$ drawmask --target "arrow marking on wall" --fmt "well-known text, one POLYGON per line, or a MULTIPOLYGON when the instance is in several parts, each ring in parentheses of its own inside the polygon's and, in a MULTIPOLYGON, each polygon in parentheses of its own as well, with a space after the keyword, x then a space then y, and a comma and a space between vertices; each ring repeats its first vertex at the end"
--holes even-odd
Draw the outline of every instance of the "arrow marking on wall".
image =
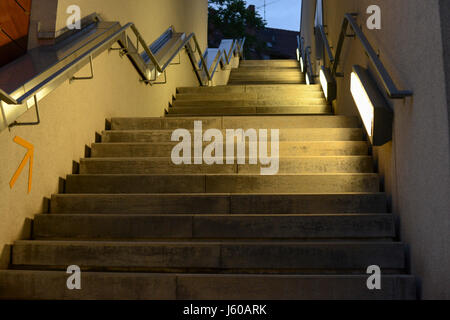
POLYGON ((21 163, 16 171, 9 184, 11 189, 13 188, 28 160, 29 160, 29 167, 28 188, 28 193, 31 193, 32 175, 33 162, 34 154, 34 147, 32 144, 17 136, 16 136, 13 141, 28 150, 26 154, 21 163))

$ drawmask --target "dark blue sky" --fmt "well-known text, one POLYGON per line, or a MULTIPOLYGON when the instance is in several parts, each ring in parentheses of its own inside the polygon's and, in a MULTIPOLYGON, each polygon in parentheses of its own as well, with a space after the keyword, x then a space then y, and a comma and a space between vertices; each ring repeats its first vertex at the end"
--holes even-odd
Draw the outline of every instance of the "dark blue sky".
MULTIPOLYGON (((266 19, 268 23, 268 27, 299 31, 300 27, 300 22, 301 0, 266 0, 266 19)), ((254 4, 257 8, 260 7, 258 11, 263 18, 264 16, 264 0, 246 0, 248 5, 254 4)))

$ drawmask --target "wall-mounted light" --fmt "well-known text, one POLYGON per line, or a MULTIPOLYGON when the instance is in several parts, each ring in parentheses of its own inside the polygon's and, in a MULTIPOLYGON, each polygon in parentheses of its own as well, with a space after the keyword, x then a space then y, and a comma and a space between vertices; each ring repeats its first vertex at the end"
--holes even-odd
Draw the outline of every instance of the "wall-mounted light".
POLYGON ((321 66, 320 73, 320 81, 324 94, 326 98, 327 102, 331 103, 332 101, 336 99, 337 93, 337 87, 335 79, 333 78, 329 69, 324 67, 325 66, 321 66))
POLYGON ((355 65, 351 76, 351 91, 352 95, 361 117, 365 128, 371 142, 375 146, 380 146, 392 140, 392 132, 393 112, 382 95, 375 82, 367 69, 362 68, 361 66, 355 65))
POLYGON ((303 73, 305 72, 304 65, 303 57, 302 56, 299 48, 296 49, 297 55, 297 61, 299 61, 300 65, 301 72, 303 73))
POLYGON ((307 72, 305 75, 306 84, 309 85, 311 85, 311 81, 310 80, 309 75, 307 72))

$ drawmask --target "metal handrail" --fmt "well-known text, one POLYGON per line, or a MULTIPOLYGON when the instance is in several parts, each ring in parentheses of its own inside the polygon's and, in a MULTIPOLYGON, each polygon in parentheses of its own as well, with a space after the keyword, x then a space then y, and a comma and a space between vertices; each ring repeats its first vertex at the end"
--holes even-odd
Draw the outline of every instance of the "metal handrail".
POLYGON ((220 44, 219 49, 223 49, 223 53, 225 58, 226 63, 229 64, 233 55, 233 53, 236 47, 236 40, 225 40, 220 44), (225 43, 226 41, 226 45, 225 43))
MULTIPOLYGON (((103 48, 104 44, 110 42, 114 40, 114 42, 118 41, 120 37, 132 24, 130 23, 120 29, 112 35, 105 39, 90 50, 82 55, 73 60, 73 61, 53 74, 52 76, 48 78, 43 82, 29 90, 23 95, 16 99, 17 103, 12 104, 20 105, 24 104, 29 99, 37 95, 41 91, 45 90, 46 86, 62 77, 71 70, 78 66, 87 64, 92 56, 99 54, 107 49, 103 48)), ((41 96, 39 100, 41 100, 41 96)))
POLYGON ((303 37, 300 37, 300 35, 297 35, 297 43, 298 47, 299 55, 303 60, 304 63, 305 61, 305 44, 304 44, 305 42, 303 37))
POLYGON ((309 77, 310 84, 315 84, 315 75, 312 66, 311 59, 310 54, 311 56, 311 47, 309 46, 305 49, 306 67, 306 72, 308 75, 308 79, 309 77))
POLYGON ((336 52, 336 57, 332 69, 332 75, 336 76, 344 41, 346 37, 355 37, 359 39, 362 44, 365 51, 368 56, 371 63, 373 64, 378 75, 381 79, 387 94, 391 99, 401 99, 413 95, 413 92, 408 90, 399 90, 396 86, 393 80, 376 53, 354 18, 358 14, 345 14, 341 32, 336 52), (347 35, 347 30, 349 24, 355 35, 347 35))
MULTIPOLYGON (((217 50, 217 52, 213 60, 213 64, 207 69, 210 74, 211 81, 220 63, 222 66, 222 70, 225 65, 227 65, 231 62, 231 58, 234 53, 234 55, 238 54, 242 59, 243 55, 243 48, 246 40, 245 36, 244 38, 237 40, 233 40, 233 45, 225 47, 221 44, 217 50)), ((208 48, 203 55, 203 59, 206 61, 206 57, 208 56, 208 48)), ((225 41, 230 41, 228 40, 222 40, 225 41)))
POLYGON ((328 38, 324 30, 324 26, 323 25, 319 25, 315 28, 317 28, 322 39, 322 41, 325 47, 325 52, 326 52, 330 62, 332 64, 334 63, 335 59, 332 52, 328 39, 328 38))
MULTIPOLYGON (((161 64, 151 50, 135 25, 132 22, 129 26, 135 35, 139 43, 144 49, 145 54, 149 59, 156 69, 157 73, 163 73, 172 62, 184 47, 192 54, 195 52, 200 52, 200 46, 195 34, 192 33, 184 39, 173 53, 169 59, 163 64, 161 64), (190 43, 191 40, 193 40, 196 50, 192 50, 190 43)), ((201 61, 200 61, 207 75, 208 81, 210 81, 211 77, 207 69, 206 63, 203 56, 200 54, 199 56, 201 61)), ((151 84, 151 82, 157 79, 145 79, 146 82, 151 84)), ((173 25, 168 30, 175 32, 173 25)), ((125 47, 126 53, 128 52, 129 48, 125 47)), ((201 85, 204 85, 200 76, 201 85)), ((145 55, 142 59, 146 60, 145 55)), ((138 51, 138 48, 135 49, 138 51)), ((198 72, 198 70, 195 71, 198 72)))
POLYGON ((19 104, 17 100, 16 100, 8 94, 1 89, 0 90, 0 101, 3 101, 7 103, 8 104, 19 104))
MULTIPOLYGON (((223 58, 223 52, 219 49, 217 49, 217 52, 215 56, 214 57, 213 62, 208 70, 211 76, 212 79, 219 65, 220 64, 225 65, 223 58)), ((209 54, 209 49, 206 49, 205 52, 204 57, 206 61, 209 54)))
POLYGON ((239 50, 240 58, 243 59, 244 59, 244 46, 246 41, 246 37, 242 37, 244 38, 240 39, 238 44, 239 46, 239 50))
MULTIPOLYGON (((213 79, 219 65, 222 65, 222 69, 232 61, 229 61, 227 51, 221 43, 213 60, 213 62, 209 68, 210 69, 206 68, 210 75, 210 79, 213 79)), ((244 55, 244 49, 245 37, 233 42, 233 46, 229 50, 232 54, 230 54, 230 59, 233 54, 238 54, 241 59, 244 55)), ((203 54, 203 58, 207 63, 207 57, 209 53, 207 48, 203 54)), ((199 67, 203 63, 199 62, 199 67)), ((230 41, 228 40, 221 40, 224 41, 230 41)))
POLYGON ((314 71, 312 67, 311 59, 310 54, 311 56, 311 47, 309 46, 305 48, 305 44, 304 38, 297 35, 297 40, 299 53, 302 58, 303 59, 305 72, 307 73, 310 83, 310 84, 314 84, 315 82, 315 78, 314 71))
MULTIPOLYGON (((129 23, 121 28, 119 23, 114 24, 119 26, 118 30, 114 31, 106 37, 98 40, 94 43, 89 42, 82 45, 80 48, 87 48, 82 54, 74 54, 72 58, 65 62, 54 72, 44 76, 43 80, 35 84, 30 88, 23 86, 18 91, 13 93, 14 97, 0 89, 0 105, 3 109, 4 124, 0 123, 0 130, 6 126, 22 125, 16 122, 12 123, 7 121, 13 121, 35 104, 42 99, 65 81, 71 79, 76 80, 89 78, 75 78, 73 75, 90 62, 92 71, 92 59, 108 49, 116 50, 120 50, 122 55, 126 55, 131 61, 142 78, 144 82, 151 85, 161 73, 164 73, 168 67, 184 47, 187 51, 192 63, 200 85, 209 85, 214 74, 208 70, 206 61, 201 53, 200 46, 195 34, 192 33, 187 36, 184 34, 176 34, 181 37, 178 45, 175 49, 171 51, 171 56, 164 62, 159 61, 157 57, 152 51, 143 38, 134 23, 129 23), (8 120, 5 115, 4 107, 8 107, 8 110, 14 110, 7 106, 25 106, 11 113, 8 120), (132 31, 137 38, 136 48, 127 34, 128 29, 132 31), (198 52, 202 68, 198 69, 194 52, 198 52), (205 83, 201 73, 205 71, 208 82, 205 83), (120 45, 119 49, 111 48, 116 41, 120 45), (144 54, 139 53, 139 46, 143 46, 144 54)), ((233 45, 229 53, 231 55, 237 52, 239 46, 233 45)), ((165 32, 175 32, 174 28, 172 27, 165 32)))

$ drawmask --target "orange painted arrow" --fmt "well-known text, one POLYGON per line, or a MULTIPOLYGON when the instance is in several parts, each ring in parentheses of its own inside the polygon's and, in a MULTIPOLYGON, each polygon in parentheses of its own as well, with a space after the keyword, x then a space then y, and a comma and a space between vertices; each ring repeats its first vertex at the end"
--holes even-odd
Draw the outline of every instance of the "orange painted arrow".
POLYGON ((26 164, 29 159, 29 167, 28 188, 28 193, 31 193, 32 175, 33 160, 34 154, 34 146, 28 142, 19 137, 16 136, 13 141, 18 144, 27 149, 28 150, 25 156, 11 180, 10 183, 10 188, 12 189, 26 164))

